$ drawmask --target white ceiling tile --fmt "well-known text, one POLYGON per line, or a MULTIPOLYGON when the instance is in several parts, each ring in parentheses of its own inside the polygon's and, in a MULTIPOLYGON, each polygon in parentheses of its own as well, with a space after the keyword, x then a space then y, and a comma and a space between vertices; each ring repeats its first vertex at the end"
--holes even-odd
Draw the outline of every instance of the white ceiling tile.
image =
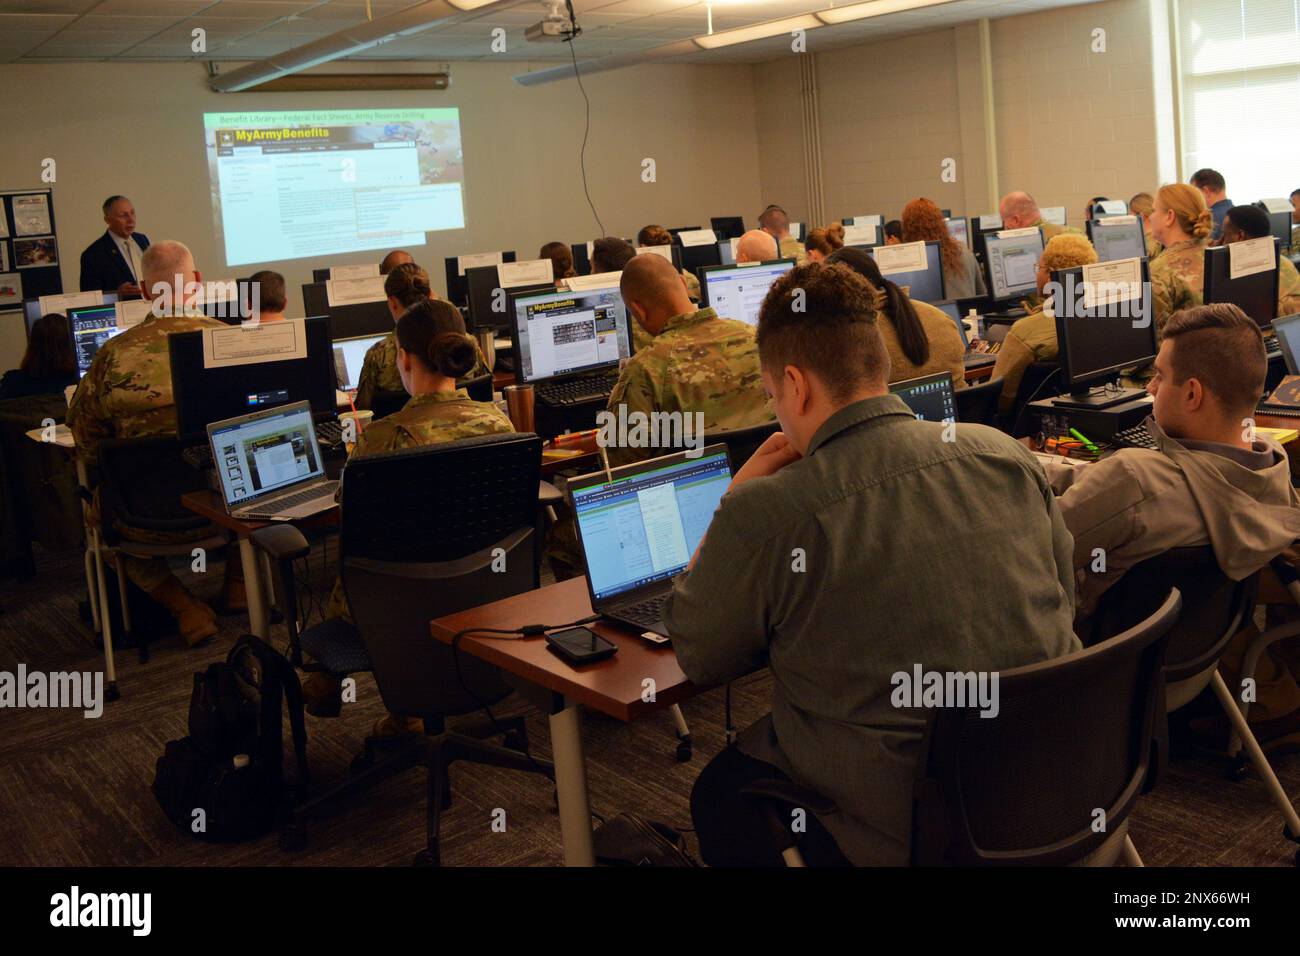
MULTIPOLYGON (((66 14, 73 15, 85 13, 97 4, 98 0, 0 0, 0 14, 12 13, 19 14, 66 14)), ((0 20, 0 26, 8 21, 0 20)))

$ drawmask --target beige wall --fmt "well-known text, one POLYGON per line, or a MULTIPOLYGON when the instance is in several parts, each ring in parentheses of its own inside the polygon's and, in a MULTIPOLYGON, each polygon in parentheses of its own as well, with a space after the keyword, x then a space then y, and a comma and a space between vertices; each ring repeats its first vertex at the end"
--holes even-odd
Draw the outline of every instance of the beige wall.
MULTIPOLYGON (((210 279, 250 274, 257 265, 228 270, 215 240, 204 153, 202 114, 206 111, 418 106, 459 106, 466 162, 467 229, 430 235, 428 245, 411 249, 441 289, 444 256, 509 247, 531 258, 545 240, 577 242, 599 234, 584 196, 579 168, 584 102, 571 80, 528 89, 511 82, 523 64, 454 63, 451 87, 447 92, 409 93, 214 94, 206 88, 204 67, 197 64, 88 64, 0 65, 0 111, 8 129, 0 156, 0 188, 38 186, 43 158, 57 160, 55 197, 65 289, 77 289, 79 252, 104 230, 99 205, 109 193, 126 193, 136 205, 139 229, 152 239, 177 238, 192 246, 200 270, 210 279)), ((608 233, 633 237, 642 224, 706 225, 709 215, 743 215, 749 220, 761 210, 754 101, 750 66, 657 65, 604 74, 587 81, 592 121, 585 162, 591 195, 608 233), (656 159, 657 183, 642 183, 642 159, 656 159)), ((273 264, 289 279, 291 308, 300 308, 300 284, 311 279, 311 266, 371 261, 379 255, 367 253, 273 264)), ((5 316, 0 334, 0 367, 13 367, 23 338, 21 322, 5 316)), ((385 64, 384 70, 428 68, 426 64, 385 64)))

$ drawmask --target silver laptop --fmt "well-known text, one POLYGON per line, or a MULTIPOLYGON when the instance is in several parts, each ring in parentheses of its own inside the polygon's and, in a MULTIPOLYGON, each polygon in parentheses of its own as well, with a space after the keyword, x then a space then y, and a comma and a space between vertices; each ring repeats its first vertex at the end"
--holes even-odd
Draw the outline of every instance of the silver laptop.
POLYGON ((292 520, 304 518, 334 507, 338 482, 326 479, 309 403, 304 401, 265 410, 210 424, 207 428, 215 471, 219 475, 227 511, 236 518, 267 520, 292 520))

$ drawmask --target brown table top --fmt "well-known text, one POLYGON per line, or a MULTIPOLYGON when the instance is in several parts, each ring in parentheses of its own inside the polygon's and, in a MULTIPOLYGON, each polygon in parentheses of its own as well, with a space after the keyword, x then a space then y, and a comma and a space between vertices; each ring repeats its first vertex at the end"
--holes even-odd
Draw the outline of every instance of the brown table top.
MULTIPOLYGON (((205 517, 217 525, 235 533, 240 538, 248 537, 252 532, 276 522, 239 519, 231 516, 226 510, 223 499, 215 490, 207 489, 184 493, 181 497, 181 503, 185 508, 205 517)), ((340 509, 336 506, 308 518, 295 521, 292 523, 301 527, 312 527, 338 525, 340 509)))
MULTIPOLYGON (((458 644, 461 649, 516 676, 620 720, 628 721, 687 699, 702 691, 684 677, 671 646, 655 644, 620 626, 600 621, 585 625, 618 646, 618 652, 611 658, 580 668, 573 667, 549 651, 544 637, 521 638, 466 635, 458 644), (646 678, 654 681, 654 702, 643 701, 646 678)), ((472 627, 507 629, 533 624, 561 624, 589 616, 592 612, 585 578, 579 577, 472 609, 448 615, 431 622, 432 637, 448 644, 457 632, 472 627)))

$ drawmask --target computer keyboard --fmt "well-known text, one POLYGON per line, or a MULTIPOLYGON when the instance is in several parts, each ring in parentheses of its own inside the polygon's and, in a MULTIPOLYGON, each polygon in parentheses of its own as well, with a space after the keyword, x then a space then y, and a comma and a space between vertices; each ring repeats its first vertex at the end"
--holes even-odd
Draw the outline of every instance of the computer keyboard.
POLYGON ((316 427, 317 439, 320 444, 332 447, 338 447, 343 443, 342 430, 342 423, 336 420, 317 423, 316 427))
POLYGON ((607 399, 617 381, 617 376, 603 376, 599 377, 582 378, 565 381, 540 384, 537 388, 537 397, 547 404, 554 406, 572 405, 590 401, 607 399))
POLYGON ((1118 431, 1112 437, 1110 441, 1112 445, 1122 448, 1143 448, 1153 450, 1158 450, 1155 438, 1144 425, 1140 425, 1118 431))
POLYGON ((303 504, 318 500, 332 493, 337 487, 337 482, 328 482, 323 485, 315 485, 299 492, 267 502, 256 510, 255 515, 269 515, 280 514, 303 504))
POLYGON ((658 623, 662 617, 662 609, 670 593, 666 592, 629 606, 623 607, 618 610, 619 616, 633 622, 649 626, 658 623))
POLYGON ((995 364, 997 360, 997 356, 993 354, 981 352, 968 352, 963 357, 964 366, 968 369, 973 368, 979 368, 995 364))

